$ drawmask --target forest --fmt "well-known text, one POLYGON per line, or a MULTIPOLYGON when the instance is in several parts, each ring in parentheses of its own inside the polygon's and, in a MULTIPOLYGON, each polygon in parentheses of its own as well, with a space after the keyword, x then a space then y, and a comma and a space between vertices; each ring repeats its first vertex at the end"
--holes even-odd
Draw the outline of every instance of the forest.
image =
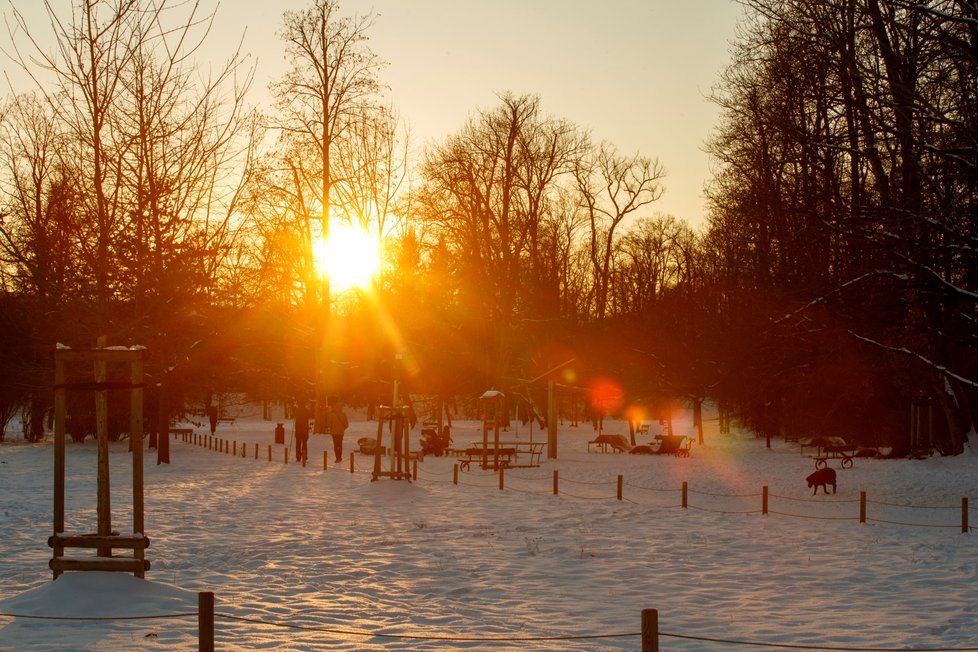
POLYGON ((958 455, 974 426, 978 376, 978 2, 970 0, 742 0, 744 18, 711 94, 721 116, 706 144, 715 172, 706 189, 710 211, 700 229, 654 209, 668 182, 664 163, 623 143, 596 142, 586 127, 546 113, 546 97, 500 92, 495 106, 473 107, 468 121, 445 139, 416 153, 383 84, 385 64, 368 46, 375 15, 348 15, 339 0, 318 0, 281 16, 281 47, 290 69, 269 87, 275 106, 262 112, 245 101, 254 73, 239 50, 202 77, 196 57, 221 20, 184 1, 101 0, 78 3, 69 16, 46 1, 50 24, 30 24, 13 8, 9 57, 34 83, 0 98, 0 424, 20 415, 26 439, 40 439, 51 410, 55 347, 143 346, 154 421, 161 424, 232 391, 260 402, 335 397, 355 406, 384 400, 395 380, 413 394, 464 398, 491 388, 534 396, 550 381, 570 395, 590 395, 597 410, 657 418, 677 403, 698 411, 707 400, 763 437, 831 435, 909 455, 921 448, 958 455), (380 272, 368 288, 339 289, 317 264, 317 244, 343 225, 368 233, 384 252, 380 272))

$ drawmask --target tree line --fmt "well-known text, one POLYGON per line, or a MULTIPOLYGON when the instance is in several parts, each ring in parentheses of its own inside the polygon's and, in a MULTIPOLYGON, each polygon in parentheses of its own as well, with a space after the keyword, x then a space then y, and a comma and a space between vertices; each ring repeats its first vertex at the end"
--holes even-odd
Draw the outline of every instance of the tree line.
POLYGON ((418 393, 461 395, 497 388, 533 394, 543 379, 578 388, 603 378, 621 388, 621 409, 637 404, 657 418, 674 399, 688 402, 701 426, 700 408, 707 399, 766 436, 840 435, 909 452, 911 430, 947 454, 962 451, 975 395, 975 167, 978 11, 972 0, 917 3, 898 0, 744 0, 745 16, 712 96, 722 113, 707 147, 716 164, 707 223, 700 231, 654 207, 669 181, 658 159, 594 139, 586 128, 545 112, 541 97, 501 92, 495 105, 476 109, 454 134, 416 154, 383 85, 383 65, 366 40, 377 16, 345 15, 338 0, 314 0, 304 10, 284 12, 281 34, 290 69, 268 89, 276 103, 263 114, 244 101, 253 74, 237 51, 205 78, 196 57, 220 16, 199 14, 194 4, 117 0, 79 4, 68 18, 47 5, 50 26, 29 25, 16 10, 13 58, 38 81, 34 91, 11 95, 0 105, 2 366, 0 420, 23 410, 29 437, 40 436, 51 401, 53 344, 90 347, 101 334, 112 344, 144 344, 160 423, 192 403, 207 404, 217 392, 242 391, 257 399, 338 395, 350 402, 384 401, 395 381, 418 393), (339 223, 357 224, 384 245, 385 267, 371 292, 338 292, 317 271, 311 243, 339 223), (56 46, 49 54, 41 45, 40 30, 51 30, 56 46), (926 429, 911 428, 911 415, 929 414, 926 429))

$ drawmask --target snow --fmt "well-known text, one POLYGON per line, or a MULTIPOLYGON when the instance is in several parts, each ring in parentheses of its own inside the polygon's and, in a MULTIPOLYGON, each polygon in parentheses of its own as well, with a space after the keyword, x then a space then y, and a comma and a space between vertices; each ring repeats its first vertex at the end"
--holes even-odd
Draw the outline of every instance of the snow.
MULTIPOLYGON (((216 434, 238 442, 238 457, 171 439, 171 465, 155 465, 155 451, 147 452, 145 473, 147 557, 153 565, 143 580, 124 573, 68 572, 52 583, 46 541, 51 532, 53 452, 51 442, 8 441, 0 445, 0 532, 0 650, 196 650, 198 591, 215 592, 217 649, 327 650, 640 650, 641 610, 657 609, 663 650, 724 650, 735 641, 824 649, 965 648, 978 646, 978 550, 973 533, 961 533, 962 497, 978 497, 978 468, 974 454, 918 460, 856 459, 852 469, 829 462, 839 475, 838 494, 813 496, 804 479, 815 467, 797 442, 765 442, 741 431, 721 436, 709 420, 705 445, 694 445, 689 458, 589 452, 586 443, 596 434, 589 424, 560 426, 558 456, 539 467, 506 470, 501 491, 498 474, 477 469, 459 472, 459 485, 453 484, 453 457, 427 457, 418 466, 418 481, 370 480, 373 458, 333 465, 330 436, 312 436, 308 466, 284 462, 283 446, 273 444, 275 422, 242 417, 216 434), (859 522, 860 492, 866 493, 867 523, 859 522), (764 486, 768 488, 769 514, 760 514, 764 486), (688 485, 688 508, 681 508, 683 482, 688 485), (559 495, 553 495, 554 470, 559 472, 559 495), (59 620, 51 617, 85 617, 103 620, 59 620), (329 450, 329 468, 322 469, 323 452, 329 450), (623 500, 616 499, 620 474, 623 500)), ((67 444, 67 531, 94 531, 96 448, 92 440, 67 444)), ((131 532, 131 470, 125 441, 111 447, 113 528, 131 532)), ((345 447, 377 434, 377 424, 353 415, 345 447)), ((452 431, 456 447, 481 438, 479 422, 462 422, 452 431)), ((504 438, 541 441, 546 434, 518 425, 504 438)), ((624 423, 605 420, 604 433, 628 433, 624 423)), ((689 418, 681 419, 676 432, 692 435, 689 418)))

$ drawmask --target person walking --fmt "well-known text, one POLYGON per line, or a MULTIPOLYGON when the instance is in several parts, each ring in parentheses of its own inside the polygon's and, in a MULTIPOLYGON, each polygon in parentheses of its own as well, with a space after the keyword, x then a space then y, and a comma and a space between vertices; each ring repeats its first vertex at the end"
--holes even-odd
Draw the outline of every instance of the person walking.
POLYGON ((295 422, 294 433, 296 444, 295 455, 298 462, 304 463, 308 458, 308 443, 310 431, 309 424, 309 410, 305 401, 300 401, 297 405, 295 413, 295 422))
POLYGON ((213 437, 215 433, 218 421, 218 411, 217 407, 213 405, 209 405, 206 410, 209 422, 210 432, 213 437))
POLYGON ((333 440, 335 462, 338 463, 342 461, 343 451, 343 440, 345 432, 349 424, 348 418, 344 411, 339 401, 333 401, 330 406, 330 410, 328 416, 328 429, 333 440))

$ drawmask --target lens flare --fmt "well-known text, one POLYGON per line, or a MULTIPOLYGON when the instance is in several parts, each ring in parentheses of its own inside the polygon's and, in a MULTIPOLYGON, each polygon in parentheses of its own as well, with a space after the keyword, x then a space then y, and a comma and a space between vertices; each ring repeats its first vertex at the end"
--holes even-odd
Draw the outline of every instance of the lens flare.
POLYGON ((342 292, 352 288, 369 288, 373 280, 379 273, 381 266, 381 250, 378 240, 358 227, 343 223, 332 225, 328 239, 316 239, 313 244, 313 253, 315 265, 318 273, 328 278, 331 290, 342 292))

